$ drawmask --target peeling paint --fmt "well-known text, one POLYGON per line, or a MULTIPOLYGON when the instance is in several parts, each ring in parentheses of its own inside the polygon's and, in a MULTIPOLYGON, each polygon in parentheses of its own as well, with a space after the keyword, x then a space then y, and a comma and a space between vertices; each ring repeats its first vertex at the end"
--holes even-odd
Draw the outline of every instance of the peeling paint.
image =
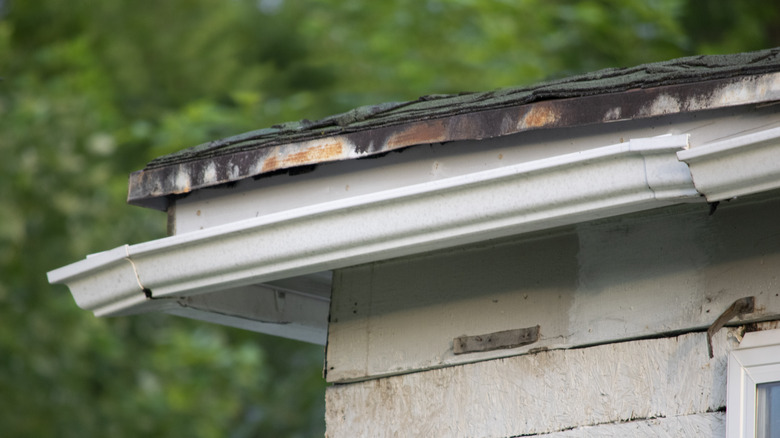
POLYGON ((340 158, 344 155, 344 145, 337 139, 326 139, 323 141, 312 142, 300 150, 285 154, 283 150, 276 148, 276 153, 267 158, 262 162, 261 173, 264 173, 276 170, 336 160, 340 158))
POLYGON ((421 124, 417 124, 401 130, 397 132, 387 140, 386 145, 388 149, 394 149, 411 145, 442 142, 447 140, 446 131, 446 126, 444 120, 436 120, 421 124))
POLYGON ((780 89, 780 74, 768 75, 758 77, 750 77, 741 79, 740 81, 730 86, 723 87, 719 92, 715 93, 712 103, 716 105, 725 105, 731 102, 749 99, 752 91, 762 95, 770 94, 774 91, 780 89))
POLYGON ((233 180, 238 178, 240 175, 240 170, 239 166, 234 164, 230 161, 227 166, 227 176, 229 180, 233 180))
POLYGON ((540 104, 532 106, 530 110, 522 117, 517 126, 517 130, 525 130, 533 128, 538 128, 555 124, 560 118, 560 113, 553 108, 548 107, 547 105, 540 104))
POLYGON ((215 183, 217 180, 217 171, 215 162, 210 162, 204 171, 202 181, 207 184, 215 183))
POLYGON ((313 162, 329 161, 335 159, 340 158, 343 154, 344 149, 342 143, 337 138, 332 141, 322 143, 306 150, 288 155, 284 161, 285 166, 290 167, 297 165, 298 163, 305 164, 309 164, 313 162))
MULTIPOLYGON (((254 176, 255 175, 259 175, 263 173, 264 162, 268 159, 267 156, 261 156, 256 159, 256 161, 248 171, 248 175, 254 176)), ((271 155, 273 154, 269 154, 267 155, 271 155)))
POLYGON ((605 114, 603 118, 603 121, 607 122, 612 121, 619 120, 621 116, 622 110, 620 107, 609 108, 608 110, 605 114))
POLYGON ((191 179, 186 167, 180 166, 176 175, 175 184, 177 190, 181 193, 188 193, 191 189, 191 179))
MULTIPOLYGON (((749 88, 745 86, 750 84, 748 83, 755 81, 749 78, 748 80, 744 80, 729 86, 723 87, 714 97, 713 95, 712 103, 718 105, 725 104, 729 102, 743 100, 749 97, 749 88)), ((754 88, 756 87, 749 87, 754 88)))
POLYGON ((677 99, 667 94, 662 94, 657 97, 648 105, 641 110, 639 115, 647 117, 667 114, 678 113, 683 107, 677 99))
MULTIPOLYGON (((261 165, 261 169, 259 173, 266 173, 279 168, 280 167, 279 162, 280 161, 276 155, 273 155, 265 160, 261 165)), ((259 165, 262 163, 258 163, 259 165)))

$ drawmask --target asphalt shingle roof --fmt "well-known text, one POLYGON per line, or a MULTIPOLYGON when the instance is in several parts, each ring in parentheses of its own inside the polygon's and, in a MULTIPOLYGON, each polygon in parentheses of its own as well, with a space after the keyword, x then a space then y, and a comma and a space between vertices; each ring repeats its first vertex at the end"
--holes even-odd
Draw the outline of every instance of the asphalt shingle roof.
POLYGON ((317 121, 304 120, 286 123, 210 142, 157 158, 148 164, 146 168, 154 168, 246 150, 365 130, 407 122, 439 118, 453 115, 519 105, 545 100, 608 94, 640 88, 649 88, 725 78, 741 75, 751 75, 780 70, 780 47, 768 50, 730 55, 695 56, 625 68, 610 68, 594 72, 524 87, 510 88, 493 91, 452 95, 431 95, 407 102, 395 102, 359 107, 344 113, 327 117, 317 121))
POLYGON ((746 99, 725 97, 724 91, 741 81, 752 81, 780 71, 780 47, 760 51, 728 55, 693 56, 627 68, 612 68, 524 87, 509 88, 486 92, 423 96, 415 101, 386 103, 361 107, 316 121, 304 120, 286 123, 206 143, 157 158, 130 176, 128 203, 166 209, 168 197, 181 195, 197 189, 228 183, 270 172, 333 161, 360 158, 418 144, 488 138, 514 134, 531 129, 556 128, 609 122, 776 100, 778 79, 773 76, 768 86, 749 85, 752 95, 746 99))

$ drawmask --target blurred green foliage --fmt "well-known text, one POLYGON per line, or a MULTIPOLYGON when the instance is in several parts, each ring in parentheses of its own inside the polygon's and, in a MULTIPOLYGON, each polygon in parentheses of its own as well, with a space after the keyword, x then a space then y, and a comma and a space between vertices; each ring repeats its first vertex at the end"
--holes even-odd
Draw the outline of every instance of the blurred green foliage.
POLYGON ((591 0, 575 2, 530 0, 400 0, 393 2, 262 0, 104 0, 0 0, 0 200, 0 434, 5 437, 50 436, 190 436, 195 437, 314 436, 323 434, 324 384, 320 375, 323 348, 156 314, 100 320, 77 308, 65 288, 47 285, 45 272, 102 250, 164 236, 165 217, 162 213, 125 206, 127 174, 159 155, 221 137, 302 118, 314 119, 364 104, 411 99, 423 94, 493 89, 612 66, 627 66, 693 54, 755 50, 780 44, 780 17, 774 2, 753 0, 726 3, 709 0, 591 0))

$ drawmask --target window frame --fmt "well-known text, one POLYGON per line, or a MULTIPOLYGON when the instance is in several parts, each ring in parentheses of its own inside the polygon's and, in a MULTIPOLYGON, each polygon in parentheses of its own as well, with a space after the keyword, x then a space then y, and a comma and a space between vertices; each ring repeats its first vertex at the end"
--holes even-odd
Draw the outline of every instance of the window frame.
POLYGON ((780 381, 780 329, 752 332, 745 334, 740 346, 729 353, 727 377, 727 401, 726 424, 728 438, 754 438, 756 434, 756 386, 759 384, 780 381))

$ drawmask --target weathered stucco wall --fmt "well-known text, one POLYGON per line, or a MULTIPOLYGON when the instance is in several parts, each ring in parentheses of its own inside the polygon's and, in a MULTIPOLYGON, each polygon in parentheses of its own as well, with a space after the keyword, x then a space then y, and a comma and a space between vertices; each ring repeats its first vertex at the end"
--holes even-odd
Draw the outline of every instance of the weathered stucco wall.
POLYGON ((503 437, 545 434, 550 437, 618 436, 721 437, 725 435, 726 374, 728 352, 737 345, 742 328, 729 328, 720 331, 714 338, 714 359, 708 358, 705 333, 692 333, 676 337, 640 340, 577 349, 548 351, 354 383, 330 386, 327 390, 327 436, 331 438, 363 436, 382 437, 410 436, 429 437, 503 437))
POLYGON ((713 213, 704 205, 685 205, 588 223, 523 237, 348 268, 335 272, 325 369, 329 381, 337 383, 326 391, 328 437, 377 436, 438 436, 505 437, 545 434, 555 437, 614 436, 724 436, 727 354, 738 342, 740 331, 734 327, 720 330, 714 340, 714 358, 709 359, 705 330, 738 298, 755 297, 755 311, 734 318, 731 324, 776 325, 780 317, 780 200, 775 193, 723 202, 713 213), (539 341, 521 347, 454 355, 453 339, 463 335, 478 335, 539 325, 539 341))
POLYGON ((658 418, 580 427, 574 429, 543 435, 547 438, 576 438, 591 437, 614 438, 669 438, 692 437, 725 437, 725 414, 721 412, 708 413, 689 415, 666 418, 658 418))
POLYGON ((755 296, 755 311, 734 320, 746 322, 780 318, 780 225, 780 201, 773 195, 723 202, 712 215, 706 204, 687 205, 577 225, 540 234, 343 269, 335 272, 329 329, 326 370, 330 382, 348 382, 551 349, 601 344, 664 334, 677 334, 705 329, 738 298, 755 296), (519 348, 456 355, 453 351, 453 339, 463 335, 477 335, 540 325, 539 341, 519 348))

